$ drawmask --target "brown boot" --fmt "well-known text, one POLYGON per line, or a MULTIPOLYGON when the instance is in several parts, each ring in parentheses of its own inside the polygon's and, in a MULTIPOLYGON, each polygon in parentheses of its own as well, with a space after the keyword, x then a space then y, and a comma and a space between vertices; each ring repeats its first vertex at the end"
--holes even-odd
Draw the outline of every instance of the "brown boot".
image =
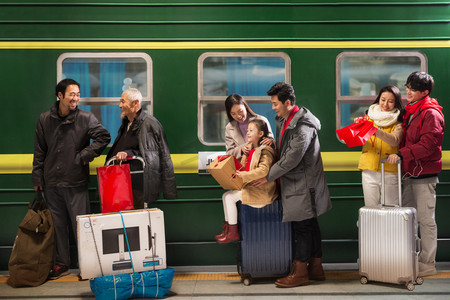
POLYGON ((225 236, 228 229, 228 222, 224 221, 222 227, 222 233, 219 233, 221 234, 215 236, 215 238, 216 240, 225 236))
POLYGON ((322 258, 319 258, 311 257, 308 266, 308 270, 309 278, 310 280, 323 281, 325 280, 325 276, 322 265, 322 258))
POLYGON ((217 242, 220 243, 228 243, 234 241, 236 241, 240 239, 240 236, 238 230, 238 224, 232 225, 229 224, 228 227, 226 234, 221 238, 217 239, 217 242))
POLYGON ((285 277, 277 279, 275 283, 278 287, 293 287, 310 284, 309 283, 307 263, 305 262, 301 262, 297 260, 294 260, 290 274, 285 277))

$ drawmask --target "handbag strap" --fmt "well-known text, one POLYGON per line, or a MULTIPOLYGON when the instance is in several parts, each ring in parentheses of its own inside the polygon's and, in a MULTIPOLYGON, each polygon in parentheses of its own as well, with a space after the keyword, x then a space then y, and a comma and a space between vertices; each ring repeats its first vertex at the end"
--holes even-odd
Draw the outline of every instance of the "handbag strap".
POLYGON ((135 273, 134 266, 133 262, 130 248, 128 239, 126 229, 124 222, 123 216, 121 211, 119 211, 121 218, 124 231, 124 233, 128 249, 129 254, 132 267, 133 273, 135 273))
POLYGON ((45 208, 46 206, 46 205, 44 193, 43 191, 38 189, 39 190, 36 190, 35 196, 30 208, 35 211, 36 211, 41 207, 43 202, 45 208))

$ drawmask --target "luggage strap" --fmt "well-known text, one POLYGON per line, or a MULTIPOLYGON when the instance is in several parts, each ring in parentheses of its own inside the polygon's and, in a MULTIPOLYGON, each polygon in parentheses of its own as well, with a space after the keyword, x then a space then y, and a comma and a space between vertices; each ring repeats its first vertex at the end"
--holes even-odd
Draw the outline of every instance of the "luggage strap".
POLYGON ((92 222, 91 220, 91 216, 88 216, 91 230, 91 232, 94 242, 97 258, 99 263, 100 269, 102 276, 104 276, 104 275, 101 262, 100 256, 98 250, 97 244, 93 230, 92 222))

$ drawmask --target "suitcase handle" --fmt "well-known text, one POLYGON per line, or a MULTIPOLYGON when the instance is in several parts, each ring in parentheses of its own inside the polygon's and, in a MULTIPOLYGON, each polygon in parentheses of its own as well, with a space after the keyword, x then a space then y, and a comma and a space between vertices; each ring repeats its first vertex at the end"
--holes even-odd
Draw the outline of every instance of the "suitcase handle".
MULTIPOLYGON (((384 206, 389 206, 385 204, 385 169, 384 165, 387 160, 387 158, 383 158, 380 160, 381 166, 381 205, 384 206)), ((401 161, 400 159, 396 161, 398 168, 398 181, 399 205, 394 205, 394 207, 402 207, 402 202, 401 181, 401 161)))
POLYGON ((417 237, 416 238, 416 255, 419 255, 420 254, 422 250, 421 243, 421 239, 417 237))

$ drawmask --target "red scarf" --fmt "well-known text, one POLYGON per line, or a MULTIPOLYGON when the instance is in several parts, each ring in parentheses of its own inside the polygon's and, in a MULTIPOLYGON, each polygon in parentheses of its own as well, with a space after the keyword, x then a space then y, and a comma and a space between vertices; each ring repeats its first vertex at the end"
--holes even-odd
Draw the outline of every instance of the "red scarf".
POLYGON ((299 108, 296 104, 293 109, 291 111, 288 117, 285 121, 283 125, 282 131, 280 137, 279 149, 281 149, 281 143, 283 135, 290 122, 295 114, 296 113, 299 111, 299 108))
MULTIPOLYGON (((402 125, 403 131, 403 137, 401 145, 402 148, 404 146, 406 133, 406 128, 409 123, 409 118, 415 114, 418 110, 420 112, 430 108, 437 110, 442 116, 443 118, 442 108, 439 104, 436 99, 432 98, 431 98, 427 95, 426 97, 412 105, 408 104, 405 107, 405 112, 403 116, 403 121, 402 125)), ((422 125, 422 122, 420 122, 420 129, 422 125)))
POLYGON ((250 167, 252 158, 255 151, 255 149, 251 149, 248 154, 245 168, 245 171, 250 171, 250 167))

